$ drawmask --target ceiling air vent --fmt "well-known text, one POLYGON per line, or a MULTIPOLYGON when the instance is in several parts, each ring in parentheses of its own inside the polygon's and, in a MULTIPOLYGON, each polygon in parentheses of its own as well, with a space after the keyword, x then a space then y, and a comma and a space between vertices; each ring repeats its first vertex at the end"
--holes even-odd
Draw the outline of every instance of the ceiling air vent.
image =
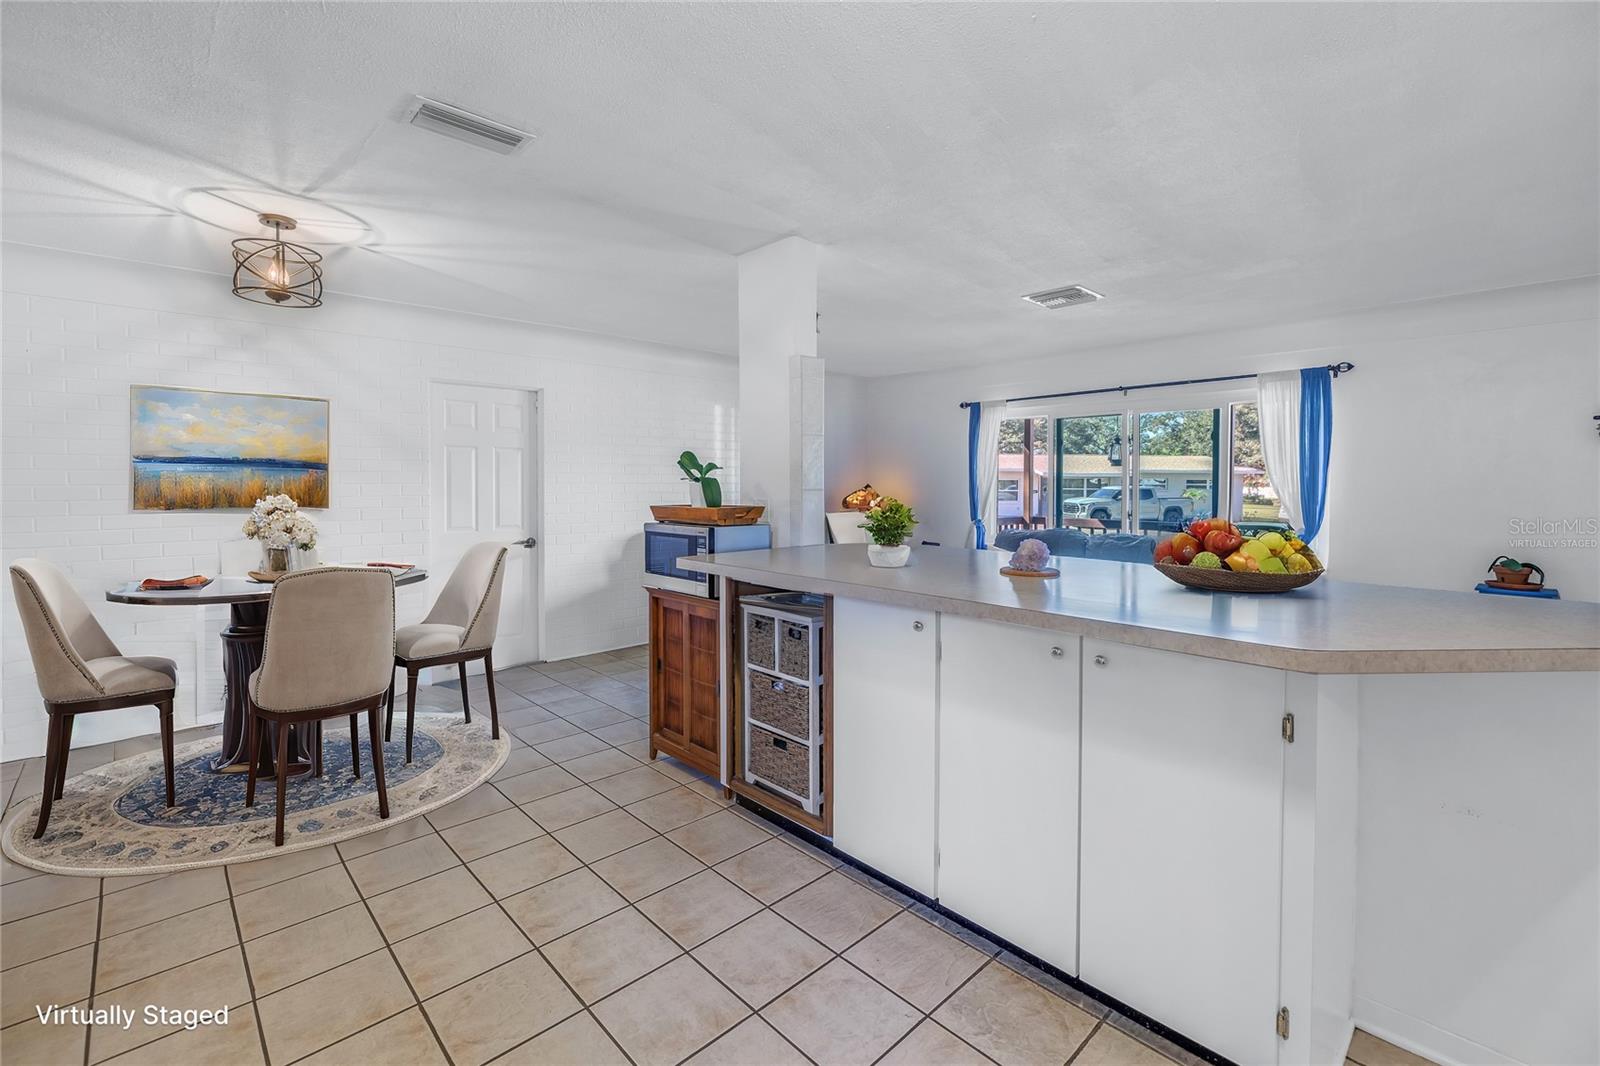
POLYGON ((411 125, 501 154, 510 154, 532 139, 534 135, 444 103, 418 96, 409 111, 406 119, 411 125))
POLYGON ((1028 301, 1049 309, 1058 309, 1090 303, 1103 299, 1102 295, 1079 285, 1075 285, 1027 295, 1022 298, 1028 301))

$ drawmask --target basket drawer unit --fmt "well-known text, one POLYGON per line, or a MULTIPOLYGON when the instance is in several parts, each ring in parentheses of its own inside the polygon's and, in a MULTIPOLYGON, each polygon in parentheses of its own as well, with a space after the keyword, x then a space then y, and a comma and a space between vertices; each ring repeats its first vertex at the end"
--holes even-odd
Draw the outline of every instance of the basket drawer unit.
POLYGON ((769 670, 776 669, 776 633, 779 620, 772 614, 750 610, 746 610, 744 615, 745 621, 745 651, 744 660, 747 664, 769 670))
POLYGON ((820 660, 823 613, 820 605, 807 602, 796 594, 782 593, 743 597, 740 604, 743 612, 744 660, 745 665, 812 685, 821 683, 820 660))
POLYGON ((809 742, 816 734, 815 716, 817 709, 814 687, 788 679, 769 675, 757 670, 747 672, 748 684, 747 714, 751 721, 764 725, 791 737, 809 742))
POLYGON ((786 795, 795 800, 809 812, 814 813, 820 807, 819 754, 811 745, 777 734, 752 722, 747 724, 746 763, 746 779, 786 795))
POLYGON ((814 676, 813 665, 817 650, 817 637, 821 627, 817 625, 785 618, 777 618, 777 668, 780 673, 791 677, 811 680, 814 676))

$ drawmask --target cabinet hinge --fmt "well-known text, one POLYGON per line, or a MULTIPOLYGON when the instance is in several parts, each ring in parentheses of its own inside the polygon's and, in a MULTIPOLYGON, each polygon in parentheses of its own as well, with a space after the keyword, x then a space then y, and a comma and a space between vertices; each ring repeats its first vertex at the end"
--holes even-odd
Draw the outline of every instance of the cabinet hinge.
POLYGON ((1276 1031, 1278 1036, 1282 1039, 1287 1040, 1290 1034, 1290 1014, 1289 1009, 1285 1006, 1279 1008, 1276 1017, 1276 1031))
POLYGON ((1293 743, 1295 738, 1295 719, 1292 712, 1287 712, 1282 716, 1281 731, 1283 740, 1288 743, 1293 743))

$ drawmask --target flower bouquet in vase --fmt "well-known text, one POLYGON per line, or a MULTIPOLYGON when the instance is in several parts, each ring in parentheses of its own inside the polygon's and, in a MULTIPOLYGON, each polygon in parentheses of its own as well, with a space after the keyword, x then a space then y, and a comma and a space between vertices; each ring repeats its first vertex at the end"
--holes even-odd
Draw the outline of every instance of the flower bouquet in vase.
POLYGON ((262 574, 274 578, 295 568, 296 552, 312 550, 316 546, 317 530, 315 522, 300 510, 297 503, 289 496, 280 494, 258 499, 243 523, 242 531, 247 538, 259 540, 263 548, 262 574))

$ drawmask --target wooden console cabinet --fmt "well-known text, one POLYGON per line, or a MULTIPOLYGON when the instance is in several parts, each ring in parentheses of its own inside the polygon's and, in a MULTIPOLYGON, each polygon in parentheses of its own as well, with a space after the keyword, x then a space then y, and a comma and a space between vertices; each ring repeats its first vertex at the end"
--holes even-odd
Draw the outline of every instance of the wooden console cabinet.
POLYGON ((718 601, 665 590, 649 589, 650 670, 650 754, 653 759, 659 751, 714 777, 720 777, 719 719, 720 639, 718 601))

